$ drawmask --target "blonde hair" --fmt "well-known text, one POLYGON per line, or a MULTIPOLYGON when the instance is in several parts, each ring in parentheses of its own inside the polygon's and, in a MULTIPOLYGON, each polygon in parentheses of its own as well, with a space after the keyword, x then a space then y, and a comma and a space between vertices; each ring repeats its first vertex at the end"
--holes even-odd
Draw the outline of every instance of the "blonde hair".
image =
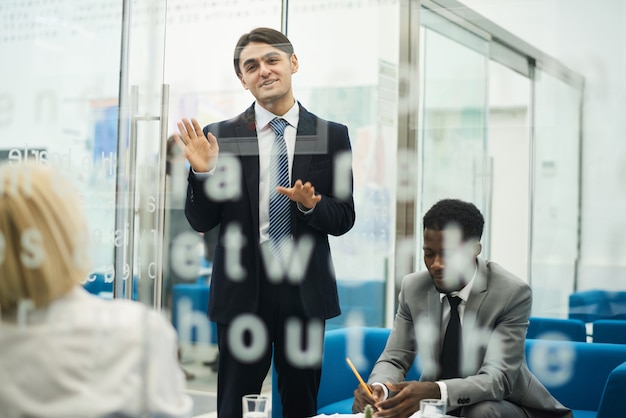
POLYGON ((44 306, 68 292, 84 280, 89 268, 87 253, 87 226, 80 201, 69 180, 54 168, 31 161, 16 163, 5 162, 0 165, 0 309, 4 314, 15 311, 20 301, 29 300, 37 307, 44 306))

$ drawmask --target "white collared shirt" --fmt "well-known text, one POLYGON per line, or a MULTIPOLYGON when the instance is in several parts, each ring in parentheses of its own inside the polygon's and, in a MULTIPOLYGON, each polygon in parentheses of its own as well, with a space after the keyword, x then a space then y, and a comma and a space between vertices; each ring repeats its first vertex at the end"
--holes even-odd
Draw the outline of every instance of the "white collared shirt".
POLYGON ((140 303, 121 299, 103 300, 86 292, 82 287, 78 286, 46 307, 25 312, 21 320, 14 318, 3 318, 0 323, 0 403, 3 417, 45 417, 56 418, 122 416, 155 416, 173 418, 190 418, 193 414, 193 400, 185 392, 185 379, 177 358, 177 333, 162 315, 140 303))
MULTIPOLYGON (((285 128, 284 132, 284 136, 286 143, 288 158, 289 181, 291 185, 292 173, 292 168, 295 151, 296 136, 299 119, 299 107, 297 99, 288 112, 281 116, 275 115, 262 107, 256 101, 254 107, 259 153, 259 229, 260 244, 269 239, 269 227, 270 165, 270 161, 271 151, 275 134, 269 123, 274 117, 281 117, 289 123, 285 128)), ((215 168, 210 171, 205 173, 199 173, 192 169, 198 179, 205 179, 215 172, 215 168)), ((309 213, 312 209, 306 210, 299 205, 299 209, 304 213, 309 213)))
POLYGON ((292 180, 292 170, 299 117, 299 107, 296 100, 288 112, 283 115, 275 115, 264 108, 255 101, 255 115, 259 152, 259 225, 260 243, 266 242, 269 238, 269 207, 270 185, 270 161, 271 151, 275 135, 273 130, 269 124, 270 121, 276 117, 281 117, 289 123, 285 128, 284 135, 288 155, 289 177, 290 185, 292 180))
MULTIPOLYGON (((475 269, 473 275, 471 279, 463 288, 458 291, 451 292, 451 296, 456 296, 460 298, 461 302, 458 306, 458 310, 461 323, 462 326, 463 322, 463 318, 466 304, 468 300, 477 272, 478 266, 476 263, 475 269)), ((443 304, 442 308, 441 335, 444 334, 448 324, 450 316, 450 305, 447 298, 445 293, 440 293, 440 300, 443 304), (444 304, 444 298, 446 301, 444 304)))

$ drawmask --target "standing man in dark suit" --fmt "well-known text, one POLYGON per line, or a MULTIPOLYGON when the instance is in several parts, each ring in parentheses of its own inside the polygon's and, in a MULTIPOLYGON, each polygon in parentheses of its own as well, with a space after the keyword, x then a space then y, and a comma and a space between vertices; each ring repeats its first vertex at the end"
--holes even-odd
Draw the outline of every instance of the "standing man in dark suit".
POLYGON ((572 413, 555 399, 528 369, 525 358, 525 339, 531 307, 531 290, 528 284, 496 264, 479 258, 484 222, 482 214, 473 204, 447 198, 435 204, 423 217, 424 261, 428 271, 408 274, 402 282, 395 322, 385 348, 368 379, 372 397, 359 387, 355 391, 354 412, 362 411, 367 404, 375 405, 379 417, 407 417, 419 410, 421 399, 434 398, 447 400, 448 414, 468 418, 529 418, 572 417, 572 413), (420 381, 403 381, 419 350, 423 370, 420 381), (452 329, 456 330, 457 339, 454 345, 448 344, 452 329))
POLYGON ((219 224, 218 240, 215 251, 209 305, 209 317, 217 323, 219 356, 218 375, 218 415, 222 418, 238 418, 242 416, 241 397, 246 394, 259 393, 270 366, 273 353, 284 417, 301 418, 316 415, 325 319, 340 315, 336 283, 327 235, 339 236, 349 231, 355 222, 351 160, 351 147, 346 126, 321 119, 309 112, 294 98, 291 81, 299 62, 287 37, 272 28, 258 28, 240 37, 234 52, 234 69, 242 84, 256 99, 252 106, 236 117, 201 128, 197 121, 183 119, 178 125, 177 140, 191 166, 188 181, 186 215, 193 229, 205 232, 219 224), (282 185, 276 181, 282 174, 285 178, 282 185))

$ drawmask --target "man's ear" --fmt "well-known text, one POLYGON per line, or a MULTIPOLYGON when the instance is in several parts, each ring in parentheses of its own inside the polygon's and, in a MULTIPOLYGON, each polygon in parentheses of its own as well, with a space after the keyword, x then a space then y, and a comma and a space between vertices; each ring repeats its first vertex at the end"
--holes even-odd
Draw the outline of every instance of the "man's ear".
POLYGON ((290 58, 292 67, 291 72, 293 74, 297 72, 299 67, 298 59, 295 53, 293 53, 290 58))
POLYGON ((479 242, 475 242, 474 245, 474 257, 478 256, 481 253, 482 249, 482 244, 479 242))
POLYGON ((249 90, 249 89, 243 78, 243 76, 240 72, 238 75, 238 77, 242 85, 245 90, 249 90))

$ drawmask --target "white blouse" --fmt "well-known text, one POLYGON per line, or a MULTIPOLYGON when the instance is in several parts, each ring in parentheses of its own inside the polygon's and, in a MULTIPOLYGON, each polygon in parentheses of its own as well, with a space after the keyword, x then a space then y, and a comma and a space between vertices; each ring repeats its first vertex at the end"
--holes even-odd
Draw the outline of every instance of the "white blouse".
POLYGON ((21 312, 14 318, 3 318, 0 322, 0 409, 3 417, 83 418, 112 416, 121 417, 192 417, 193 402, 185 392, 185 379, 177 360, 177 337, 174 329, 161 315, 139 303, 125 300, 103 300, 90 294, 78 286, 68 294, 44 308, 21 312))

